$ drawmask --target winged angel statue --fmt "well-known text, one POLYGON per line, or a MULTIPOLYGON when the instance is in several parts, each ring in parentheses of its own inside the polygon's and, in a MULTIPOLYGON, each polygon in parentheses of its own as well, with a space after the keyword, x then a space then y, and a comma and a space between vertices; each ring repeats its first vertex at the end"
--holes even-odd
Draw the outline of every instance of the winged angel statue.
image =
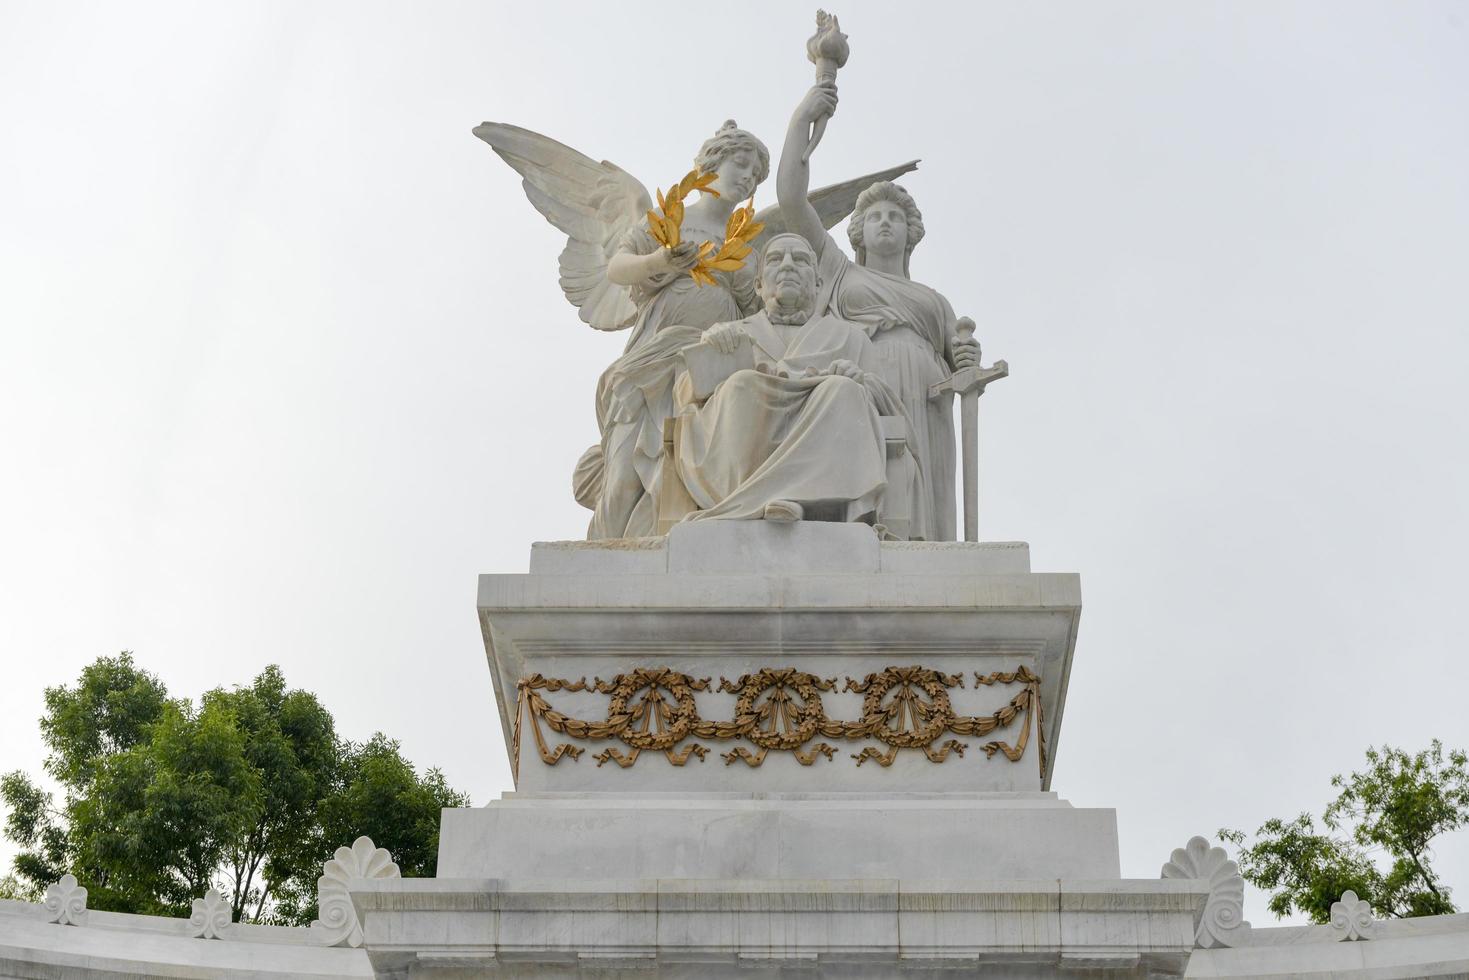
MULTIPOLYGON (((583 322, 600 331, 632 330, 624 352, 600 377, 595 403, 601 442, 584 453, 576 465, 572 484, 577 501, 593 511, 589 539, 655 535, 664 421, 674 414, 674 379, 681 349, 698 342, 707 328, 754 314, 760 308, 754 260, 734 270, 714 270, 714 285, 702 285, 687 273, 699 260, 698 241, 721 245, 731 213, 770 175, 770 153, 759 139, 728 120, 699 150, 694 162, 701 174, 716 174, 711 193, 690 204, 683 217, 683 243, 666 248, 654 239, 645 219, 653 204, 645 186, 613 163, 595 160, 548 137, 513 125, 485 122, 473 131, 521 176, 525 194, 535 208, 568 238, 559 258, 560 285, 583 322)), ((824 228, 831 229, 849 215, 863 189, 916 169, 917 160, 810 192, 808 201, 824 228)), ((766 241, 793 225, 774 205, 755 215, 765 228, 751 244, 759 256, 766 241)))

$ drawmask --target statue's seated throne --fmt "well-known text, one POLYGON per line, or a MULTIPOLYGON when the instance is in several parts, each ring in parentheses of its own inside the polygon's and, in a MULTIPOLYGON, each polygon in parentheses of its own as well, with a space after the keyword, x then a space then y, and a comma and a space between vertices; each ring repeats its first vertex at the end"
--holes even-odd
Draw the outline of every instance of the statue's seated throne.
MULTIPOLYGON (((910 434, 907 420, 901 416, 879 416, 886 448, 887 488, 884 492, 877 520, 893 536, 906 540, 911 524, 912 493, 916 482, 917 463, 909 449, 910 434)), ((675 525, 700 509, 679 473, 677 452, 682 415, 664 421, 658 500, 658 534, 665 534, 675 525)), ((742 345, 732 354, 721 353, 704 344, 696 344, 681 352, 692 393, 698 401, 707 398, 718 384, 735 371, 755 367, 750 345, 742 345)), ((845 522, 861 519, 862 515, 849 513, 850 507, 847 501, 834 501, 829 503, 805 502, 805 520, 845 522)))

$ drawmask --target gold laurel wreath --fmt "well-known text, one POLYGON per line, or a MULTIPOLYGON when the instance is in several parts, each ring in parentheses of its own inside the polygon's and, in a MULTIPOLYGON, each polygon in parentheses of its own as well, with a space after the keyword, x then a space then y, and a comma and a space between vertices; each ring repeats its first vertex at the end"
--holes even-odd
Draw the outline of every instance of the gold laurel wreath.
POLYGON ((694 190, 719 196, 719 192, 709 187, 717 178, 717 173, 702 174, 696 167, 671 187, 666 197, 660 189, 656 192, 660 214, 650 209, 647 213, 650 234, 662 247, 671 248, 681 243, 681 223, 684 216, 684 199, 694 190))
POLYGON ((707 242, 701 247, 699 262, 690 271, 695 281, 714 284, 713 270, 734 272, 743 267, 745 259, 753 249, 749 243, 764 229, 764 223, 754 221, 753 195, 744 206, 736 208, 728 219, 725 238, 717 252, 710 258, 704 248, 712 248, 712 243, 707 242))
MULTIPOLYGON (((732 272, 741 268, 752 249, 749 243, 764 229, 763 223, 754 221, 753 195, 745 205, 734 210, 728 219, 724 241, 717 250, 711 241, 705 241, 698 248, 696 264, 688 270, 690 277, 700 285, 714 285, 716 280, 713 274, 715 270, 732 272)), ((658 211, 647 210, 649 232, 661 247, 671 248, 681 243, 681 225, 684 215, 684 200, 693 191, 720 196, 710 185, 717 179, 717 173, 702 173, 696 168, 671 187, 666 196, 660 188, 657 192, 658 211)))

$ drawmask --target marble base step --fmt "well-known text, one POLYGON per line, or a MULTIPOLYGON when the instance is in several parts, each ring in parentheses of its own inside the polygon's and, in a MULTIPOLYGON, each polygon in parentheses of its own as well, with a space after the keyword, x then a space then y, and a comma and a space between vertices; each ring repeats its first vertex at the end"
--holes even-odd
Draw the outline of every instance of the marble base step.
POLYGON ((378 976, 560 980, 604 975, 601 970, 641 970, 636 976, 712 980, 788 977, 794 969, 807 980, 882 978, 926 974, 935 968, 1010 978, 1076 977, 1078 970, 1105 970, 1108 978, 1179 976, 1186 967, 1208 886, 1194 881, 1083 880, 1010 882, 947 880, 610 880, 549 882, 508 879, 401 879, 353 884, 352 899, 364 926, 368 954, 378 976))
POLYGON ((851 878, 1100 879, 1120 877, 1115 810, 1075 808, 1048 792, 1029 793, 864 797, 840 794, 770 798, 581 794, 508 797, 484 807, 443 811, 437 874, 452 878, 625 879, 847 879, 851 878))

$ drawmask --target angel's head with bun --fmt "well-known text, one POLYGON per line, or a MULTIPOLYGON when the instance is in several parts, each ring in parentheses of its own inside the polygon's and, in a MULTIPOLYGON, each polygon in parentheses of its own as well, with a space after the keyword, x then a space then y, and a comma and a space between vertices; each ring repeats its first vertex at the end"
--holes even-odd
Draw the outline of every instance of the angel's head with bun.
POLYGON ((738 127, 734 120, 727 120, 714 135, 702 144, 694 162, 700 173, 718 173, 718 178, 712 186, 727 201, 736 202, 748 199, 770 173, 770 154, 764 143, 751 133, 738 127))

